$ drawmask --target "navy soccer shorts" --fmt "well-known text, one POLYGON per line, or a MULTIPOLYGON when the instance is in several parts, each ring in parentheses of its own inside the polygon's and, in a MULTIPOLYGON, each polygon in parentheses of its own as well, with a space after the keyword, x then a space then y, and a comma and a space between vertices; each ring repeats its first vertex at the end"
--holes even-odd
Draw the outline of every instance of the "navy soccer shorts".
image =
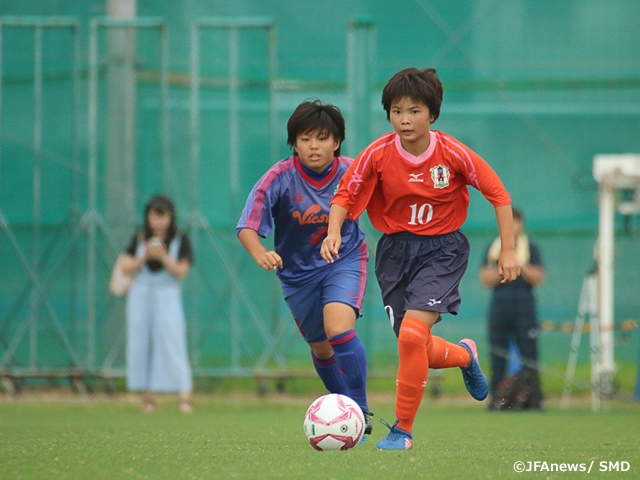
POLYGON ((420 236, 408 233, 401 233, 381 236, 377 246, 375 271, 385 307, 397 337, 402 320, 407 310, 431 311, 442 313, 458 314, 460 303, 459 285, 467 268, 470 249, 468 240, 461 230, 447 234, 434 236, 420 236))
POLYGON ((310 342, 319 342, 327 339, 324 328, 323 309, 327 303, 337 302, 349 305, 353 308, 357 318, 363 302, 367 280, 367 258, 359 255, 351 255, 347 258, 343 258, 321 270, 319 274, 303 284, 291 284, 282 282, 282 288, 285 300, 305 341, 310 342))

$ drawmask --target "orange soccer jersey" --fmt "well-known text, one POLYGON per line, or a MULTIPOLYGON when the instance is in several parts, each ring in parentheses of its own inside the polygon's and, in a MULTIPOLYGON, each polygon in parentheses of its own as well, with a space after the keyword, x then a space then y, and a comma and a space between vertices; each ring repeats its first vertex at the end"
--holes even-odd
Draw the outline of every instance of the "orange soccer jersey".
POLYGON ((373 227, 384 233, 410 232, 418 235, 438 235, 453 232, 460 228, 466 219, 469 201, 468 185, 476 187, 493 206, 510 205, 510 197, 496 173, 479 155, 452 137, 436 130, 431 130, 429 148, 418 158, 403 150, 398 134, 392 132, 384 135, 372 143, 360 154, 342 177, 339 188, 332 201, 347 209, 349 218, 357 219, 366 208, 373 227))

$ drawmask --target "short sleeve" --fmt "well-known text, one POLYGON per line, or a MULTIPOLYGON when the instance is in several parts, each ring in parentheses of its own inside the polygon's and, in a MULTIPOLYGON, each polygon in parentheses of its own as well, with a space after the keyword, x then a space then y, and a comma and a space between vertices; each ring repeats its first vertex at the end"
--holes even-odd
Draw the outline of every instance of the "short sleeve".
POLYGON ((485 267, 489 265, 488 258, 489 250, 491 246, 491 244, 488 244, 484 250, 484 254, 481 259, 481 267, 485 267))
POLYGON ((286 172, 293 168, 293 162, 289 160, 282 160, 264 174, 259 181, 255 184, 247 198, 241 217, 236 228, 236 235, 243 229, 248 228, 256 231, 260 237, 266 238, 271 232, 273 228, 273 209, 279 200, 282 183, 290 179, 286 172), (287 176, 287 179, 283 180, 282 176, 287 176))
POLYGON ((539 266, 543 266, 543 264, 541 254, 539 249, 537 245, 533 243, 530 243, 530 264, 533 265, 539 266))
POLYGON ((131 238, 129 243, 125 251, 126 254, 133 256, 137 255, 136 254, 138 243, 138 234, 134 234, 131 238))
POLYGON ((190 262, 188 263, 194 264, 194 258, 193 254, 192 245, 188 236, 184 233, 182 233, 182 237, 180 246, 178 254, 178 260, 186 260, 190 262))

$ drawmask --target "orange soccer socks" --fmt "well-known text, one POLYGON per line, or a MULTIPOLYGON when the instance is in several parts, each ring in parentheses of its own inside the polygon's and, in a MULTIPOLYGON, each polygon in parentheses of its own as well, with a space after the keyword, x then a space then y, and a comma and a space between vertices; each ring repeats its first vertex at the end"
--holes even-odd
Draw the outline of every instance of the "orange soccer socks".
POLYGON ((410 317, 404 317, 398 339, 399 365, 397 376, 396 399, 396 416, 398 420, 397 427, 409 433, 412 433, 412 426, 423 396, 428 376, 429 360, 426 347, 431 341, 431 330, 429 326, 417 319, 410 317))
POLYGON ((411 317, 404 317, 398 339, 399 365, 397 377, 396 404, 397 427, 411 434, 413 424, 423 396, 428 376, 429 367, 436 369, 458 367, 464 368, 468 366, 471 360, 469 353, 464 347, 448 342, 440 337, 432 336, 430 327, 419 320, 411 317))
POLYGON ((469 364, 471 360, 469 353, 465 348, 460 345, 450 343, 440 337, 434 336, 430 336, 431 341, 427 344, 426 349, 430 368, 435 369, 450 368, 455 367, 466 368, 469 364))

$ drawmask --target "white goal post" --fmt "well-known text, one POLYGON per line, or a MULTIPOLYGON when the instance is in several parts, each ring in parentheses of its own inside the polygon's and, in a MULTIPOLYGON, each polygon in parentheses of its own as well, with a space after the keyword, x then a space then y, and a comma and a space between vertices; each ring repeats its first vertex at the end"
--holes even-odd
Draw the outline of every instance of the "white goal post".
POLYGON ((614 360, 614 267, 615 227, 614 223, 616 207, 620 213, 625 215, 640 214, 640 154, 602 154, 594 156, 593 175, 599 186, 599 225, 597 251, 598 279, 599 335, 595 332, 597 349, 595 357, 596 365, 592 365, 592 405, 594 410, 598 410, 601 397, 610 395, 613 391, 613 380, 616 368, 614 360), (634 190, 633 201, 616 202, 616 194, 617 190, 634 190))

